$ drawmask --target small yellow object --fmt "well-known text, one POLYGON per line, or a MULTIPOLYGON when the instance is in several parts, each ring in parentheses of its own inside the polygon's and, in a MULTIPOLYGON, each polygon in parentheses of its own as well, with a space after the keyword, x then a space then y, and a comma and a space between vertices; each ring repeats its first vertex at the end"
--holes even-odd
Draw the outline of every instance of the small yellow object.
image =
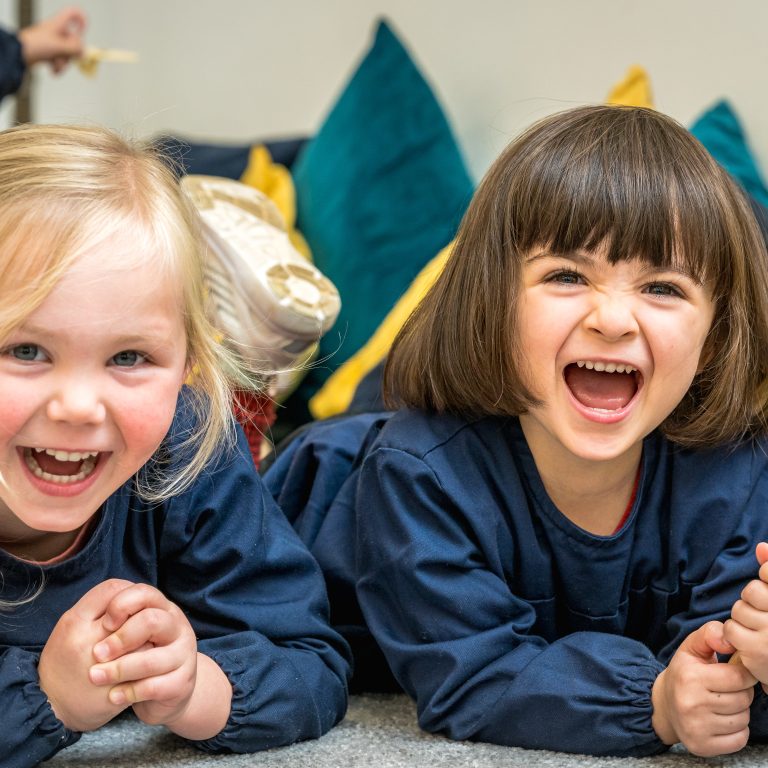
POLYGON ((623 80, 616 84, 608 95, 607 103, 616 105, 637 107, 654 108, 650 80, 646 71, 640 65, 633 65, 628 70, 623 80))
POLYGON ((85 76, 94 77, 101 62, 134 63, 138 60, 138 54, 134 51, 104 48, 88 47, 77 61, 78 67, 85 76))

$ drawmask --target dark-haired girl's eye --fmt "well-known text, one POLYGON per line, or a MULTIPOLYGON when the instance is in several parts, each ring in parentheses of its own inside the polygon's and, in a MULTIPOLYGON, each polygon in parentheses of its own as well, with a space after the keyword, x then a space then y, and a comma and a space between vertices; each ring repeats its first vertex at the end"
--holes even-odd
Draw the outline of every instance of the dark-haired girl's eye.
POLYGON ((584 283, 584 278, 582 274, 574 270, 560 270, 548 276, 547 282, 557 283, 567 285, 574 285, 584 283))
POLYGON ((645 287, 646 292, 654 296, 669 297, 682 297, 683 293, 677 287, 672 284, 663 282, 659 282, 657 283, 652 283, 645 287))

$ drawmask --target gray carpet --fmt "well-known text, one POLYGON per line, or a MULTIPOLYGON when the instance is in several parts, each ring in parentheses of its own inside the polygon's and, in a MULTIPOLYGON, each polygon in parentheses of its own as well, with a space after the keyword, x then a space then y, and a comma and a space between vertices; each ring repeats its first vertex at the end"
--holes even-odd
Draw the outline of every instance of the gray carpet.
POLYGON ((693 757, 678 747, 663 755, 651 758, 601 758, 501 747, 487 744, 454 742, 421 732, 416 725, 414 705, 404 695, 367 695, 352 697, 347 717, 342 723, 320 739, 283 748, 249 755, 210 756, 199 752, 162 728, 145 726, 131 717, 122 717, 94 733, 85 735, 77 744, 61 752, 43 766, 53 768, 72 766, 79 768, 202 768, 212 766, 219 768, 444 768, 549 768, 553 766, 580 768, 721 768, 762 768, 768 761, 768 746, 750 747, 735 755, 705 760, 693 757))

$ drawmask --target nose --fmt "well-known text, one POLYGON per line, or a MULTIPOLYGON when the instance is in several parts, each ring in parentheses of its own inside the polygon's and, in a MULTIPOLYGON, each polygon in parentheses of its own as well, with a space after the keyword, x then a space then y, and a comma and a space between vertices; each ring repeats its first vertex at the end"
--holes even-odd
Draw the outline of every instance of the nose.
POLYGON ((63 378, 56 390, 50 398, 47 404, 47 415, 52 421, 77 425, 97 425, 104 421, 106 414, 105 406, 100 396, 98 387, 96 383, 83 376, 63 378))
POLYGON ((617 340, 638 332, 639 327, 634 312, 631 300, 627 297, 617 293, 599 293, 595 295, 593 306, 586 317, 587 328, 610 340, 617 340))

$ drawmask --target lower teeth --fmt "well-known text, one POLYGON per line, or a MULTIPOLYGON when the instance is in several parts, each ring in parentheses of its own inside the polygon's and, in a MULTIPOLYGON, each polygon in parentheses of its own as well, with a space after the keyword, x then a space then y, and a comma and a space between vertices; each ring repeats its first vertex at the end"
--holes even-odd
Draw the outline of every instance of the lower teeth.
POLYGON ((56 475, 43 471, 28 448, 25 452, 25 459, 28 467, 33 474, 38 478, 61 485, 72 484, 81 481, 91 474, 95 466, 96 461, 95 457, 89 457, 83 461, 80 472, 74 475, 56 475))

